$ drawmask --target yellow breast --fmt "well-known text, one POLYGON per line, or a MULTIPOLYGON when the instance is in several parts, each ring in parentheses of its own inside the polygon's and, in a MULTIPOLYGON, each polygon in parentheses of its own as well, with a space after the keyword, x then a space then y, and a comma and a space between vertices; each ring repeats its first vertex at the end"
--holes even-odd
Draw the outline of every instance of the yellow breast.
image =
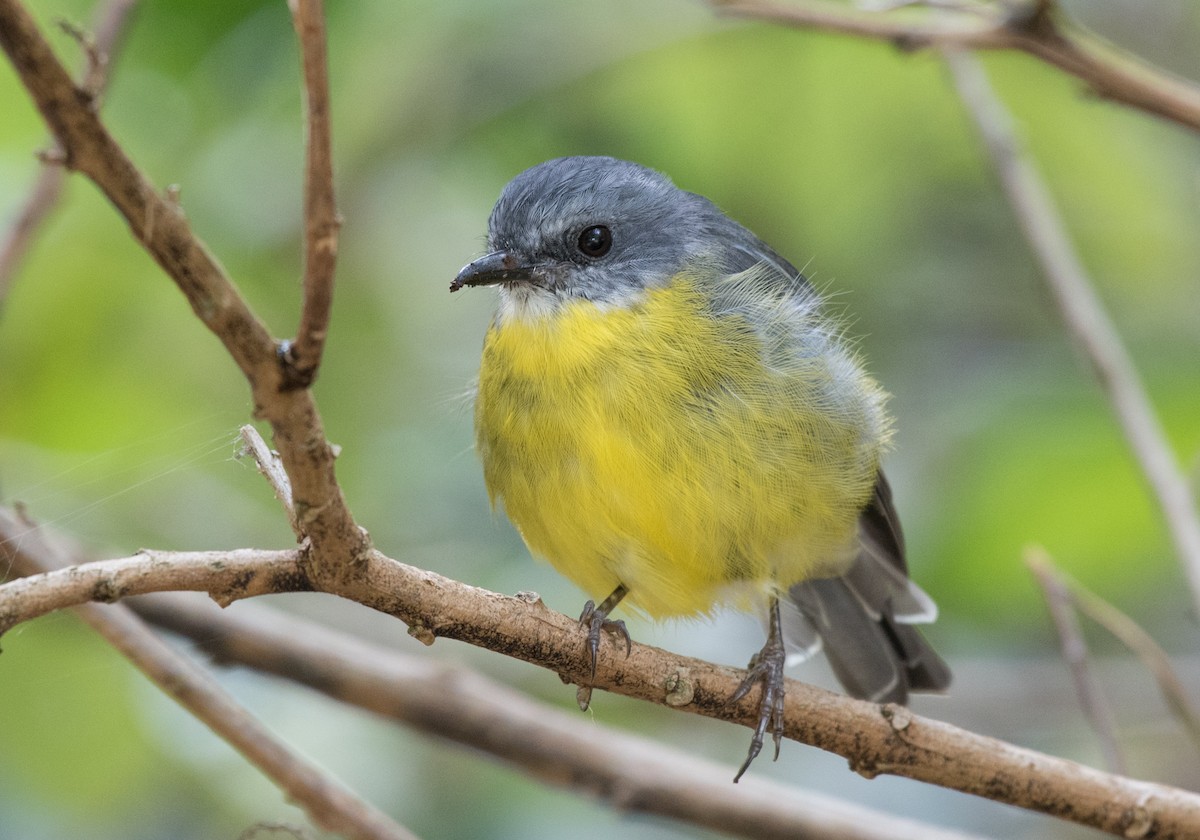
POLYGON ((625 307, 601 306, 580 299, 541 314, 497 319, 485 339, 476 408, 476 440, 492 502, 500 501, 532 552, 543 557, 595 599, 606 597, 619 583, 630 589, 625 602, 655 617, 708 612, 739 583, 777 591, 808 577, 842 571, 855 541, 857 515, 870 497, 887 431, 882 394, 814 313, 801 313, 779 294, 762 296, 752 277, 728 280, 745 288, 724 287, 682 276, 625 307))

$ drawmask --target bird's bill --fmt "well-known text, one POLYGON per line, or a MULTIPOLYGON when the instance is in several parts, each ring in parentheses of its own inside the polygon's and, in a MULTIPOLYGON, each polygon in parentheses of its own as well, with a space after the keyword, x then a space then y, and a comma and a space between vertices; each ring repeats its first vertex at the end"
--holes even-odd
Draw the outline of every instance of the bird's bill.
POLYGON ((498 251, 483 256, 463 267, 450 285, 450 292, 469 286, 483 286, 509 282, 527 281, 532 279, 532 267, 508 252, 498 251))

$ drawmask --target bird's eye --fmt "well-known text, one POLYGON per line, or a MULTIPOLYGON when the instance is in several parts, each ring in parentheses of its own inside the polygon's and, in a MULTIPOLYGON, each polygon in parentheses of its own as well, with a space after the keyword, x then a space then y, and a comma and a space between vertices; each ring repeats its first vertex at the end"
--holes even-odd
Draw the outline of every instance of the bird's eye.
POLYGON ((598 225, 589 227, 582 231, 578 239, 578 247, 581 253, 590 258, 599 258, 608 253, 613 244, 611 230, 606 226, 598 225))

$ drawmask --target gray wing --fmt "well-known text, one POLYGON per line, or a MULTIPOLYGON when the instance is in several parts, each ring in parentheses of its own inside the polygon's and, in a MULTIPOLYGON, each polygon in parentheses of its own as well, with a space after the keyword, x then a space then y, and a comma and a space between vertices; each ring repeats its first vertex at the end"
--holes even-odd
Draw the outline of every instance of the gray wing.
POLYGON ((801 626, 792 628, 792 636, 805 645, 804 629, 816 634, 839 681, 851 695, 876 702, 906 703, 909 691, 941 691, 948 687, 952 672, 912 624, 930 622, 936 617, 936 604, 907 577, 903 538, 886 478, 881 471, 872 499, 859 518, 859 551, 851 568, 841 577, 806 581, 792 588, 789 593, 800 614, 801 626))

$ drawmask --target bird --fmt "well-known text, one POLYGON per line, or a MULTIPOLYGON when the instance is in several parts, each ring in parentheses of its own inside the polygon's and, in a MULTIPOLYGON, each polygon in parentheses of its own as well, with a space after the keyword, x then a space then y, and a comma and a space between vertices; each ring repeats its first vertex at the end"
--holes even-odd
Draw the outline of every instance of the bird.
MULTIPOLYGON (((729 702, 739 701, 759 686, 759 716, 738 782, 771 734, 778 759, 783 728, 785 663, 822 649, 847 693, 873 702, 906 704, 911 691, 944 691, 951 671, 913 625, 936 619, 934 601, 908 578, 902 531, 881 461, 893 434, 884 394, 808 279, 781 255, 703 196, 678 188, 665 174, 632 162, 599 155, 550 159, 521 172, 504 187, 488 219, 487 254, 462 267, 450 290, 495 285, 499 301, 483 342, 474 408, 475 441, 492 507, 500 505, 529 548, 589 595, 581 616, 592 680, 605 634, 629 653, 631 642, 624 620, 609 618, 615 608, 654 619, 707 616, 724 607, 757 611, 765 620, 767 638, 729 702)), ((577 697, 585 710, 592 695, 586 684, 577 697)))

